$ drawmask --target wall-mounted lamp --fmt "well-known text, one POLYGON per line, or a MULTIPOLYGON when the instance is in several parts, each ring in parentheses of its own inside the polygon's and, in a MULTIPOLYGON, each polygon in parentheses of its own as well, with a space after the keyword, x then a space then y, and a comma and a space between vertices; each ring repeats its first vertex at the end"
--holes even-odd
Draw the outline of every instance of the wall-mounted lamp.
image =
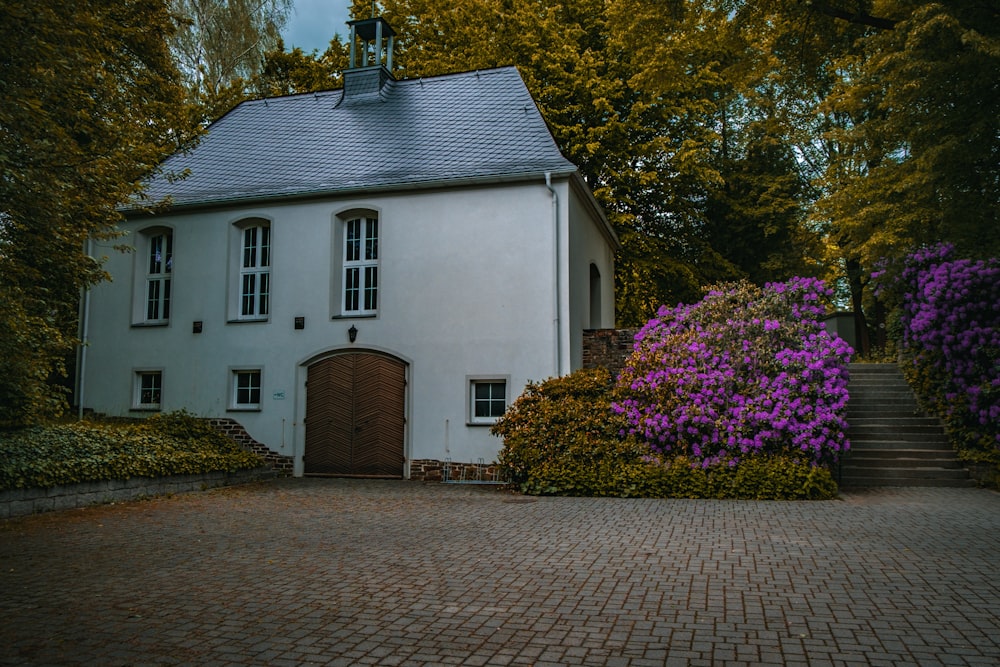
POLYGON ((202 333, 203 327, 203 321, 193 321, 192 331, 194 334, 198 334, 202 333))
POLYGON ((358 329, 352 324, 348 331, 349 339, 350 343, 354 343, 357 337, 358 329))
POLYGON ((299 330, 304 329, 304 316, 298 316, 294 318, 294 329, 299 330))

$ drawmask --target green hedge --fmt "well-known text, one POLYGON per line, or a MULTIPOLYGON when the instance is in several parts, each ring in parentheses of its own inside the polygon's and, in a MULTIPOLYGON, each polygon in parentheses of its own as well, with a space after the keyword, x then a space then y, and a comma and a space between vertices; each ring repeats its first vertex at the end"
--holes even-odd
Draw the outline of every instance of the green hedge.
POLYGON ((505 440, 498 461, 514 485, 524 494, 545 495, 682 498, 778 499, 829 499, 837 496, 837 485, 828 469, 783 456, 747 456, 734 467, 722 462, 704 469, 685 457, 656 458, 646 445, 624 434, 627 425, 623 417, 612 412, 613 380, 606 369, 582 370, 565 377, 531 384, 492 429, 505 440))
POLYGON ((170 413, 135 422, 82 422, 34 427, 15 431, 0 432, 0 490, 20 488, 44 488, 66 484, 138 477, 152 477, 250 469, 265 464, 259 456, 241 449, 239 445, 204 422, 185 413, 170 413))

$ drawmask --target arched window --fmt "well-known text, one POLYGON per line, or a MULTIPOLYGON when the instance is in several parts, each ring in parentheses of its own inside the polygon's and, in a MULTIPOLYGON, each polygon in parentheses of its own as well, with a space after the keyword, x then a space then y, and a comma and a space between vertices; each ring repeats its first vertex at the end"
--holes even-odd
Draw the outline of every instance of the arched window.
POLYGON ((149 237, 146 258, 147 273, 146 278, 146 322, 165 322, 169 320, 170 312, 171 284, 171 277, 173 265, 173 235, 169 230, 149 237))
POLYGON ((264 321, 269 318, 271 307, 272 281, 272 229, 270 221, 259 218, 247 218, 234 223, 231 238, 230 265, 232 272, 230 294, 229 321, 264 321))
POLYGON ((590 306, 589 329, 595 329, 602 328, 602 316, 601 277, 600 272, 596 265, 592 263, 590 264, 589 301, 590 306))
POLYGON ((132 321, 134 325, 148 325, 155 326, 168 324, 171 312, 173 267, 174 261, 174 238, 172 229, 163 227, 152 227, 138 232, 135 242, 136 256, 135 261, 132 321))

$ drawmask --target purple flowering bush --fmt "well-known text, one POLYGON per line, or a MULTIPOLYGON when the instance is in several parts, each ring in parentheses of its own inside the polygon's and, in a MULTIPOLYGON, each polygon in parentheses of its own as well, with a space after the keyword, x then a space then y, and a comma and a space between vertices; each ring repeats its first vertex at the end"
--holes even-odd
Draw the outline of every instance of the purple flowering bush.
POLYGON ((1000 464, 1000 259, 978 260, 958 258, 951 244, 937 244, 911 253, 899 267, 889 267, 873 275, 877 284, 876 293, 897 308, 899 345, 904 371, 923 403, 945 423, 962 459, 1000 464))
POLYGON ((845 436, 848 370, 852 350, 842 339, 827 334, 819 318, 826 312, 822 303, 832 295, 820 280, 796 277, 788 282, 758 287, 746 282, 722 285, 709 291, 702 301, 689 306, 663 307, 636 336, 635 349, 619 378, 614 410, 628 420, 627 434, 643 439, 664 461, 682 456, 701 468, 737 467, 741 460, 755 460, 762 456, 777 456, 814 465, 825 465, 836 461, 850 446, 845 436))
POLYGON ((647 444, 623 433, 629 425, 623 416, 612 411, 615 383, 607 369, 583 369, 567 376, 530 384, 491 430, 505 441, 498 460, 512 486, 523 493, 537 495, 697 498, 791 499, 828 499, 836 496, 837 486, 828 470, 783 456, 746 457, 737 468, 722 463, 706 468, 695 466, 683 455, 664 460, 652 455, 647 444))

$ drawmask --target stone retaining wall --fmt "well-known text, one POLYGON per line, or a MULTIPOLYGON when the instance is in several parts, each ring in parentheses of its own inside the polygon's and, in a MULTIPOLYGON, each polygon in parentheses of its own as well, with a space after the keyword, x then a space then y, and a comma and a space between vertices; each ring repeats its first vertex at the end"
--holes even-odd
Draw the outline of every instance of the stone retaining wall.
POLYGON ((98 504, 127 501, 143 497, 198 491, 224 486, 247 483, 273 477, 275 473, 269 467, 232 472, 216 472, 155 478, 135 478, 82 483, 44 488, 17 489, 0 491, 0 520, 42 512, 77 508, 98 504))

